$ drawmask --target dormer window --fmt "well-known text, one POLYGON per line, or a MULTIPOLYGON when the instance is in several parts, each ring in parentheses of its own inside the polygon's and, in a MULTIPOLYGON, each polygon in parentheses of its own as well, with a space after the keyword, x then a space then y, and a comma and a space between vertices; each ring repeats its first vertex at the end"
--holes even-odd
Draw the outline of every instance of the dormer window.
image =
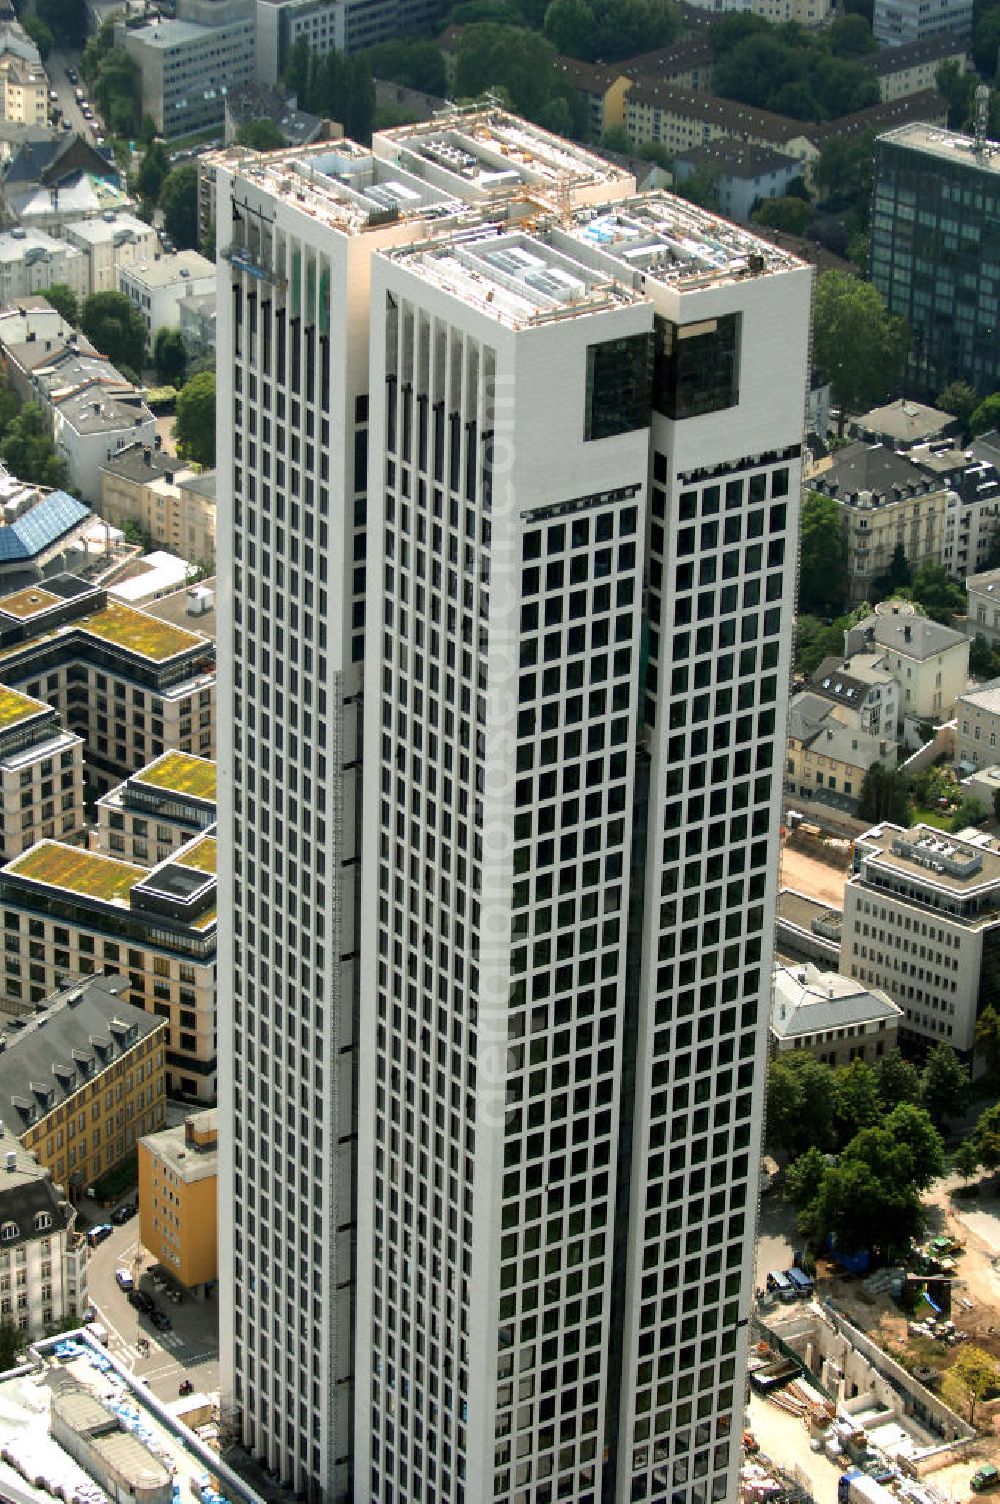
POLYGON ((38 1212, 35 1217, 34 1227, 36 1232, 44 1232, 52 1228, 52 1218, 50 1213, 46 1212, 38 1212))
POLYGON ((18 1224, 12 1221, 7 1221, 0 1225, 0 1241, 7 1242, 15 1241, 20 1235, 20 1230, 18 1224))

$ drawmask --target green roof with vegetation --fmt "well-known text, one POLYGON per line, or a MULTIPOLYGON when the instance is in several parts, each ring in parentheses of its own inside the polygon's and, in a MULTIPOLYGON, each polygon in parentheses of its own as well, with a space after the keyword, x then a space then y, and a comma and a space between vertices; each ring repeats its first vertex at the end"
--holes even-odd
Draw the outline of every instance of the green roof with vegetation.
POLYGON ((136 782, 190 796, 208 802, 216 802, 216 762, 171 749, 134 776, 136 782))
POLYGON ((18 722, 51 709, 46 703, 23 694, 0 684, 0 731, 5 730, 18 722))
POLYGON ((49 591, 35 587, 29 587, 0 598, 0 611, 22 619, 29 618, 60 603, 62 598, 49 591))
POLYGON ((110 603, 101 611, 79 622, 82 630, 155 661, 164 661, 190 649, 206 645, 206 639, 160 619, 118 603, 110 603))
POLYGON ((174 856, 172 860, 177 864, 195 869, 208 874, 215 874, 217 870, 217 844, 215 836, 203 836, 192 846, 174 856))
POLYGON ((127 904, 129 895, 135 883, 148 876, 148 869, 52 840, 40 843, 13 861, 4 869, 6 873, 66 890, 101 901, 127 904))

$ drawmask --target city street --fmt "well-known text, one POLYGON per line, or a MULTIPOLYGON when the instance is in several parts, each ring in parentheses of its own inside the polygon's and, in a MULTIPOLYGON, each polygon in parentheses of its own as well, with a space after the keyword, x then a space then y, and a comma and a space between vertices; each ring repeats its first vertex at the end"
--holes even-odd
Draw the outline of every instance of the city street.
MULTIPOLYGON (((141 1264, 138 1243, 139 1221, 137 1216, 119 1228, 88 1255, 88 1283, 90 1302, 97 1313, 97 1321, 107 1329, 109 1350, 148 1383, 152 1391, 163 1400, 176 1399, 179 1381, 189 1378, 197 1391, 212 1393, 218 1390, 218 1315, 215 1301, 196 1300, 186 1294, 178 1305, 153 1289, 150 1256, 146 1253, 141 1264), (114 1281, 117 1268, 128 1268, 140 1289, 148 1292, 172 1322, 172 1329, 161 1333, 132 1305, 114 1281), (138 1338, 146 1338, 149 1352, 142 1356, 137 1347, 138 1338)), ((92 1224, 104 1218, 95 1209, 90 1219, 92 1224)))
MULTIPOLYGON (((78 51, 61 51, 54 48, 49 54, 45 65, 49 80, 49 87, 58 94, 58 106, 75 131, 92 145, 101 122, 96 118, 90 122, 86 121, 74 94, 74 85, 70 83, 66 75, 67 68, 72 68, 79 73, 80 55, 78 51)), ((87 86, 81 77, 79 85, 87 94, 87 86)), ((90 108, 94 108, 93 100, 90 108)))

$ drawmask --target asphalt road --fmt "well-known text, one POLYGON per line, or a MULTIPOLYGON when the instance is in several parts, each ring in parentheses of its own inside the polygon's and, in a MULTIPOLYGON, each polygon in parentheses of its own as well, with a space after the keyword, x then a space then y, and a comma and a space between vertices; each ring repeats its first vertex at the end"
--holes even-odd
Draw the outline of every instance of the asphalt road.
MULTIPOLYGON (((76 51, 62 51, 54 48, 46 60, 45 66, 49 79, 49 88, 57 93, 59 107, 74 129, 92 144, 97 133, 101 128, 98 118, 91 122, 86 121, 74 95, 74 87, 80 87, 87 93, 87 85, 81 78, 78 86, 72 85, 66 76, 66 69, 71 67, 79 74, 80 53, 76 51)), ((90 101, 91 109, 95 104, 90 101)))
MULTIPOLYGON (((178 1305, 152 1288, 151 1256, 138 1246, 139 1221, 137 1217, 114 1229, 113 1235, 88 1253, 88 1285, 90 1302, 97 1312, 97 1320, 108 1330, 108 1348, 140 1378, 148 1380, 151 1390, 164 1400, 176 1398, 180 1381, 189 1378, 197 1391, 212 1393, 218 1390, 218 1312, 215 1300, 201 1301, 186 1295, 178 1305), (115 1282, 115 1270, 126 1267, 172 1321, 172 1330, 160 1333, 127 1299, 115 1282), (140 1336, 148 1341, 148 1353, 141 1354, 136 1345, 140 1336)), ((90 1222, 101 1221, 102 1215, 95 1210, 90 1222)))

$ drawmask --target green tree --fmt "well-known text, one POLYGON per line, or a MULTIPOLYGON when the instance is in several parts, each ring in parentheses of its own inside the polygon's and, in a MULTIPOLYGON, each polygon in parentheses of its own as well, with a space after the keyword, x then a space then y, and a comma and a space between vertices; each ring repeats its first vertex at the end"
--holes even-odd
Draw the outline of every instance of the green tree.
POLYGON ((880 1058, 875 1067, 876 1082, 880 1098, 887 1113, 900 1104, 918 1104, 920 1100, 920 1078, 916 1068, 897 1048, 880 1058))
POLYGON ((455 76, 455 88, 461 98, 475 98, 497 86, 505 90, 514 108, 534 120, 552 95, 554 82, 553 48, 545 38, 522 28, 482 24, 465 28, 459 45, 455 76))
POLYGON ((951 623, 954 614, 964 612, 966 603, 965 591, 952 580, 942 565, 930 560, 924 560, 914 571, 909 593, 912 599, 920 605, 927 616, 946 625, 951 623))
POLYGON ((909 781, 905 772, 896 768, 888 768, 877 762, 870 766, 864 777, 859 798, 858 813, 861 819, 877 823, 884 821, 906 826, 909 818, 910 800, 909 781))
POLYGON ((24 30, 38 48, 39 54, 44 63, 53 45, 53 34, 49 26, 38 16, 23 13, 21 17, 21 24, 24 30))
POLYGON ((831 53, 838 57, 854 58, 877 52, 878 45, 874 38, 870 24, 861 16, 856 14, 848 14, 834 21, 827 31, 826 38, 831 53))
POLYGON ((985 77, 994 77, 997 73, 1000 54, 1000 5, 974 7, 973 38, 973 55, 976 67, 985 77))
POLYGON ((968 1102, 969 1078, 967 1069, 959 1060, 953 1048, 942 1040, 928 1055, 921 1076, 921 1100, 936 1126, 943 1129, 951 1121, 962 1116, 968 1102))
POLYGON ((283 77, 283 82, 286 89, 295 94, 299 107, 304 107, 309 81, 310 57, 310 49, 307 37, 300 34, 289 50, 283 77))
POLYGON ((936 84, 938 92, 944 97, 948 106, 948 126, 956 130, 963 130, 970 122, 977 79, 976 74, 967 72, 955 59, 949 59, 941 64, 936 73, 936 84))
POLYGON ((594 57, 594 39, 595 23, 593 10, 586 0, 552 0, 545 11, 544 26, 545 35, 559 54, 589 60, 594 57))
POLYGON ((624 126, 614 125, 605 130, 600 139, 600 145, 607 151, 622 154, 628 154, 631 150, 631 140, 624 126))
POLYGON ((875 131, 871 130, 859 136, 844 136, 832 135, 824 142, 814 169, 814 180, 821 200, 828 208, 837 210, 850 209, 856 214, 859 226, 862 230, 867 225, 868 205, 873 177, 875 131))
POLYGON ((199 243, 199 250, 202 255, 213 262, 216 260, 216 225, 214 220, 211 220, 201 235, 199 243))
POLYGON ((862 1129, 873 1126, 882 1120, 885 1112, 879 1095, 876 1075, 871 1065, 861 1059, 855 1059, 850 1064, 837 1068, 833 1074, 833 1106, 839 1141, 844 1144, 862 1129))
POLYGON ((840 271, 828 271, 818 278, 814 303, 813 358, 819 370, 830 383, 839 411, 838 432, 842 434, 848 411, 864 411, 889 395, 899 379, 910 343, 910 334, 904 319, 887 313, 882 297, 872 285, 840 271))
POLYGON ((828 1167, 826 1157, 818 1147, 813 1145, 789 1165, 785 1181, 785 1199, 801 1211, 813 1203, 818 1195, 828 1167))
POLYGON ((85 298, 81 313, 81 328, 94 345, 116 365, 123 365, 140 372, 144 363, 146 331, 142 315, 125 295, 114 291, 103 291, 85 298))
POLYGON ((285 145, 285 138, 277 124, 269 116, 245 122, 238 131, 236 139, 238 144, 263 152, 277 150, 285 145))
POLYGON ((8 425, 0 447, 0 459, 20 479, 33 484, 61 489, 66 483, 66 466, 54 451, 48 421, 41 407, 35 403, 26 403, 8 425))
POLYGON ((992 1170, 1000 1169, 1000 1103, 994 1103, 981 1114, 970 1138, 978 1153, 980 1161, 985 1168, 992 1170))
POLYGON ((27 1344, 25 1334, 9 1317, 5 1316, 0 1319, 0 1372, 6 1372, 15 1366, 19 1355, 24 1351, 27 1344))
POLYGON ((965 1138, 959 1145, 952 1155, 952 1165, 954 1169, 966 1183, 975 1175, 980 1166, 980 1153, 973 1139, 965 1138))
POLYGON ((66 323, 75 328, 79 326, 79 307, 76 293, 66 284, 58 284, 53 284, 42 292, 42 296, 57 310, 66 323))
POLYGON ((811 205, 797 196, 782 196, 763 200, 754 210, 751 217, 754 222, 764 227, 770 228, 794 235, 801 236, 805 234, 814 217, 814 212, 811 205))
POLYGON ((982 400, 971 414, 969 421, 969 427, 972 434, 977 435, 995 430, 1000 426, 1000 392, 994 392, 982 400))
POLYGON ((958 380, 948 384, 937 397, 937 406, 943 411, 954 415, 961 427, 963 434, 967 432, 970 419, 977 405, 978 399, 974 388, 966 382, 958 380))
POLYGON ((934 1180, 945 1173, 946 1163, 942 1139, 927 1110, 917 1104, 905 1102, 898 1104, 883 1121, 884 1132, 893 1140, 897 1147, 902 1146, 910 1154, 910 1163, 906 1175, 907 1180, 921 1190, 927 1189, 934 1180))
MULTIPOLYGON (((990 1075, 1000 1074, 1000 1012, 991 1002, 978 1017, 975 1028, 975 1053, 985 1064, 990 1075)), ((1000 809, 1000 789, 994 794, 995 808, 1000 809)))
POLYGON ((215 464, 216 412, 216 380, 214 371, 204 371, 190 378, 178 395, 176 406, 175 435, 180 455, 208 468, 215 464))
POLYGON ((832 1075, 830 1070, 805 1052, 795 1052, 780 1056, 771 1063, 768 1074, 766 1123, 768 1144, 775 1150, 792 1155, 800 1154, 813 1145, 823 1150, 831 1148, 834 1142, 833 1098, 832 1075))
MULTIPOLYGON (((988 679, 1000 676, 1000 654, 989 644, 981 633, 975 636, 970 644, 969 668, 972 675, 979 679, 988 679)), ((996 567, 995 563, 985 567, 996 567)), ((1000 558, 996 561, 1000 565, 1000 558)))
POLYGON ((896 542, 888 570, 875 582, 880 596, 892 597, 902 590, 909 590, 912 584, 912 572, 906 557, 902 542, 896 542))
POLYGON ((802 611, 826 615, 843 609, 848 597, 848 549, 842 511, 834 499, 817 492, 808 492, 802 505, 800 537, 799 604, 802 611))
POLYGON ((965 1407, 969 1424, 974 1425, 977 1404, 984 1398, 1000 1389, 1000 1370, 990 1353, 973 1344, 966 1344, 960 1348, 953 1364, 943 1373, 941 1384, 943 1394, 956 1408, 965 1407))
POLYGON ((691 172, 675 182, 674 191, 680 196, 701 207, 712 210, 719 209, 719 183, 721 176, 721 167, 718 163, 698 163, 691 172))
POLYGON ((161 142, 154 142, 146 148, 136 179, 136 185, 139 195, 150 204, 154 205, 158 203, 163 182, 170 172, 169 159, 165 145, 161 142))
POLYGON ((404 87, 443 97, 447 91, 447 78, 443 54, 436 42, 427 38, 410 37, 393 39, 367 49, 364 54, 374 77, 394 82, 404 87))
POLYGON ((172 169, 163 180, 159 197, 160 206, 163 212, 165 227, 179 248, 196 248, 198 243, 198 223, 197 200, 198 170, 196 164, 188 162, 172 169))
POLYGON ((183 382, 187 358, 187 354, 183 339, 179 329, 160 328, 157 333, 154 344, 154 361, 158 380, 165 385, 181 386, 183 382))
POLYGON ((78 0, 36 0, 35 13, 49 28, 54 38, 58 38, 61 47, 73 47, 82 46, 86 38, 87 22, 87 14, 86 7, 80 4, 78 0))

